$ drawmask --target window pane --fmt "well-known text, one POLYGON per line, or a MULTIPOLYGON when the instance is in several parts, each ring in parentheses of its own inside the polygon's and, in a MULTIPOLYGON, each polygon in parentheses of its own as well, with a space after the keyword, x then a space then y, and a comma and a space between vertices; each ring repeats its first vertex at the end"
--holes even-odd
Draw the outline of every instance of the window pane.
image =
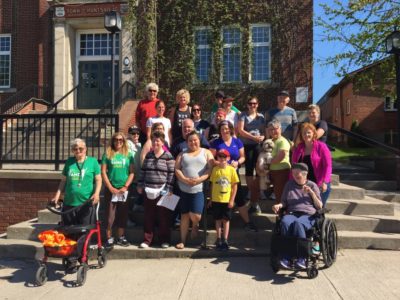
POLYGON ((252 80, 268 80, 269 78, 269 47, 265 46, 261 46, 257 47, 253 47, 252 52, 252 80))
POLYGON ((240 29, 238 28, 227 28, 223 29, 223 43, 226 44, 236 44, 240 43, 240 29))
POLYGON ((10 47, 11 37, 7 36, 3 36, 1 37, 0 38, 0 51, 4 52, 8 52, 10 51, 10 47))
POLYGON ((240 48, 238 47, 230 48, 224 48, 223 51, 223 81, 240 81, 241 77, 240 72, 240 48))
POLYGON ((252 30, 252 37, 251 39, 253 43, 265 43, 269 42, 269 27, 265 27, 253 27, 252 30))
POLYGON ((5 87, 9 87, 10 85, 10 56, 8 55, 0 55, 0 86, 5 87))
MULTIPOLYGON (((80 44, 80 56, 103 56, 111 54, 111 49, 112 45, 111 40, 111 34, 101 33, 103 34, 81 34, 80 39, 81 37, 80 44)), ((115 43, 115 54, 119 54, 119 35, 118 33, 114 35, 116 40, 115 43)))
POLYGON ((205 48, 203 49, 197 49, 196 52, 196 80, 204 82, 208 82, 210 70, 211 70, 211 56, 212 52, 210 48, 205 48))

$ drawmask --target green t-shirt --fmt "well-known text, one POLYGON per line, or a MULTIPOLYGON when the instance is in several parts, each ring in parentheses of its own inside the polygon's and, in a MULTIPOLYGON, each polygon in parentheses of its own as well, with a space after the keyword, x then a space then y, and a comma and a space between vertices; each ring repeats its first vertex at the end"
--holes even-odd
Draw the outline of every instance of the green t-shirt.
POLYGON ((95 190, 95 176, 100 174, 100 167, 97 161, 94 157, 87 157, 83 163, 77 163, 75 157, 70 157, 66 162, 62 173, 66 178, 65 192, 64 199, 64 204, 70 206, 79 206, 90 198, 93 194, 95 190))
MULTIPOLYGON (((217 103, 214 103, 212 106, 211 111, 212 113, 216 113, 218 109, 218 107, 217 103)), ((233 105, 232 104, 231 110, 235 112, 236 113, 240 113, 240 110, 236 107, 233 105)))
POLYGON ((118 188, 116 189, 122 188, 125 184, 129 176, 129 169, 131 164, 134 164, 134 159, 131 153, 126 156, 117 152, 111 159, 107 158, 106 154, 103 154, 101 165, 107 165, 107 175, 113 187, 118 188))
POLYGON ((279 170, 290 169, 291 167, 289 158, 290 144, 286 138, 282 136, 281 137, 274 141, 275 145, 272 152, 272 157, 275 157, 279 150, 286 150, 287 152, 283 160, 279 163, 271 164, 270 166, 270 170, 279 170))

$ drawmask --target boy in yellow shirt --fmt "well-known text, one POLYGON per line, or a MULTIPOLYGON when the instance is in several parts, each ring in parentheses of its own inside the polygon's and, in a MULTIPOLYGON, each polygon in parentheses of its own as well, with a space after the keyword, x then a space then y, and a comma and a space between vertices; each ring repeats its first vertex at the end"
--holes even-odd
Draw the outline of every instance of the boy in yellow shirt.
POLYGON ((213 217, 214 216, 217 236, 216 250, 229 250, 228 240, 230 221, 235 198, 237 190, 237 186, 239 179, 235 169, 226 163, 230 157, 229 152, 225 149, 220 149, 217 153, 217 164, 213 169, 210 178, 212 195, 211 193, 211 201, 208 202, 208 207, 212 207, 213 217), (222 233, 221 226, 223 226, 223 236, 221 240, 222 233))

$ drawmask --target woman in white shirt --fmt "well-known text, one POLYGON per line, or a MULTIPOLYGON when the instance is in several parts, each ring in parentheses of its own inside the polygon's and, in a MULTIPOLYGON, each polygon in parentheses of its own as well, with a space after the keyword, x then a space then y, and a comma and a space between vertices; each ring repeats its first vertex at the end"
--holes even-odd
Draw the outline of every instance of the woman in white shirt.
POLYGON ((164 127, 165 140, 168 145, 168 147, 170 147, 172 142, 172 138, 171 123, 169 119, 164 116, 166 110, 166 106, 164 102, 164 101, 161 100, 156 103, 156 108, 157 114, 155 117, 151 117, 147 120, 146 124, 147 130, 147 139, 150 139, 151 129, 151 128, 154 123, 162 123, 164 127))

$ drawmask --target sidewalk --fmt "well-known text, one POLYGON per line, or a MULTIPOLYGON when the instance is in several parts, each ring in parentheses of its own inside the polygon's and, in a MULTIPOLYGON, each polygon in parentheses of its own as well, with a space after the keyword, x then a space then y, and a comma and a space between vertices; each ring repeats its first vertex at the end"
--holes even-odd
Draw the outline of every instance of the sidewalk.
POLYGON ((321 271, 316 279, 307 279, 305 272, 295 273, 288 271, 280 271, 276 276, 269 267, 269 258, 185 259, 110 260, 105 268, 89 270, 86 284, 82 287, 71 287, 76 274, 64 276, 59 262, 49 263, 50 269, 49 281, 42 287, 34 287, 33 282, 37 266, 36 262, 0 259, 0 299, 84 299, 173 299, 319 299, 386 299, 400 299, 400 253, 395 251, 359 250, 340 250, 337 261, 331 268, 321 271))

